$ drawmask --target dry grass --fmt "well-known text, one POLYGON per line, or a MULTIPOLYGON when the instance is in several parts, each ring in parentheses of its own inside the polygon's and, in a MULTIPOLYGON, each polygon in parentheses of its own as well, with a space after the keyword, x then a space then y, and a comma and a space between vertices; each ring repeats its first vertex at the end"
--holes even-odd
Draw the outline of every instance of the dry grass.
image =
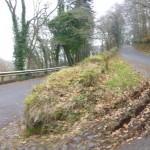
POLYGON ((138 87, 143 79, 143 77, 132 69, 126 64, 117 57, 110 58, 115 51, 111 51, 103 54, 85 59, 83 62, 74 67, 62 70, 49 76, 44 84, 37 85, 32 92, 28 97, 25 102, 26 106, 25 117, 27 130, 25 132, 27 136, 33 134, 47 133, 56 134, 63 134, 74 130, 81 131, 82 127, 86 128, 86 127, 90 126, 90 123, 96 120, 98 116, 102 118, 105 114, 101 113, 101 109, 107 106, 112 101, 116 99, 126 93, 138 87))

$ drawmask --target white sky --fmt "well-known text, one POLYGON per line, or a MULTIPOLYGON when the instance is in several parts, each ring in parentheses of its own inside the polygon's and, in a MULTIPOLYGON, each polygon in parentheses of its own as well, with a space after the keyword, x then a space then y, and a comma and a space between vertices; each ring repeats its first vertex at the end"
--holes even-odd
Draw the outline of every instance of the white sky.
MULTIPOLYGON (((0 21, 1 19, 0 28, 0 58, 2 58, 9 61, 13 59, 13 41, 12 26, 12 22, 10 13, 6 4, 5 0, 0 0, 0 21)), ((113 4, 117 3, 121 3, 125 0, 94 0, 94 10, 96 13, 96 17, 97 17, 104 14, 113 4)), ((27 16, 30 17, 31 17, 31 10, 32 0, 25 0, 27 9, 27 16)), ((53 2, 57 0, 49 0, 49 2, 53 2)), ((48 0, 43 0, 46 1, 48 0)), ((17 0, 19 1, 21 0, 17 0)))

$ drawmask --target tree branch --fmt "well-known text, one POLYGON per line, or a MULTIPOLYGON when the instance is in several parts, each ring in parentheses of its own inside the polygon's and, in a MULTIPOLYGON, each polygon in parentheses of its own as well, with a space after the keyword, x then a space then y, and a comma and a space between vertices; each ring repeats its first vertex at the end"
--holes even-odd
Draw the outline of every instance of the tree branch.
POLYGON ((6 2, 11 13, 13 12, 13 9, 10 1, 5 0, 5 2, 6 2))
POLYGON ((142 6, 150 9, 150 5, 148 4, 143 4, 145 3, 135 1, 135 2, 133 3, 138 4, 142 6))
MULTIPOLYGON (((36 19, 36 18, 40 18, 41 15, 39 14, 41 14, 43 10, 47 9, 48 8, 44 8, 42 9, 38 12, 36 13, 38 14, 28 21, 30 22, 36 19), (40 16, 39 17, 39 15, 40 15, 40 16)), ((57 9, 58 5, 58 3, 55 8, 48 14, 47 15, 42 24, 44 24, 49 16, 57 9)))
POLYGON ((23 27, 26 23, 26 10, 25 1, 23 0, 21 0, 22 10, 22 19, 21 17, 22 21, 22 29, 23 27))
POLYGON ((13 7, 11 0, 5 0, 5 2, 6 2, 11 13, 12 14, 13 12, 14 14, 17 6, 17 0, 15 0, 15 3, 13 7))

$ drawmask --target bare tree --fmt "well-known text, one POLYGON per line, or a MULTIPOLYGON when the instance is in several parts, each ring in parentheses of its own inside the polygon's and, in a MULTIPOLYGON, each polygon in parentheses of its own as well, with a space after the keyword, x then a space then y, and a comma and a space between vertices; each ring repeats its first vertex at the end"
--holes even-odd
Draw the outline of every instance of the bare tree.
MULTIPOLYGON (((20 0, 21 2, 21 6, 22 6, 20 19, 18 20, 19 17, 17 16, 16 11, 18 0, 14 0, 14 2, 13 2, 10 0, 5 0, 10 11, 12 18, 13 25, 14 39, 14 52, 15 64, 16 70, 22 70, 26 68, 30 68, 33 67, 32 63, 36 60, 37 63, 33 63, 36 64, 41 64, 37 66, 40 67, 48 67, 47 63, 47 60, 44 60, 45 64, 44 66, 41 60, 42 59, 47 59, 48 57, 44 51, 43 52, 43 56, 42 56, 36 51, 38 46, 37 42, 42 42, 40 41, 42 40, 38 41, 41 31, 47 24, 47 22, 50 16, 57 8, 57 6, 52 10, 50 10, 48 4, 42 5, 42 0, 33 1, 34 7, 34 13, 33 17, 29 20, 26 19, 26 9, 25 0, 20 0)), ((47 28, 47 30, 46 33, 48 30, 47 28)))
POLYGON ((126 18, 125 18, 127 23, 130 28, 129 32, 133 34, 131 34, 132 36, 133 42, 139 43, 142 42, 148 42, 150 38, 149 36, 150 34, 150 4, 149 0, 126 0, 124 5, 125 7, 126 18))
POLYGON ((121 9, 121 5, 115 5, 114 8, 111 9, 111 11, 109 11, 103 16, 99 18, 97 22, 97 26, 96 30, 97 32, 97 36, 101 42, 102 51, 103 50, 105 49, 108 50, 115 46, 119 47, 122 44, 123 40, 124 21, 121 9))

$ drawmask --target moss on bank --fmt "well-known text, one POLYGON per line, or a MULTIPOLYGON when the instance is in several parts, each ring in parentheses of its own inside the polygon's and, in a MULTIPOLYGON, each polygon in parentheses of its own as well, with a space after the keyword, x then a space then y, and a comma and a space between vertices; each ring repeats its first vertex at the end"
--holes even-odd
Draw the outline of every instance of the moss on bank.
POLYGON ((79 129, 82 125, 86 126, 89 122, 94 121, 98 117, 102 117, 106 114, 98 113, 99 106, 109 105, 110 102, 116 98, 116 99, 126 93, 130 93, 134 89, 138 87, 143 79, 142 75, 133 70, 130 66, 125 63, 116 56, 112 57, 116 51, 114 48, 112 51, 99 55, 87 58, 82 62, 72 68, 64 69, 49 76, 44 84, 38 85, 34 88, 32 92, 28 97, 25 102, 26 106, 25 114, 26 126, 27 127, 26 131, 27 135, 36 134, 46 133, 57 134, 62 134, 68 131, 71 131, 78 126, 79 129))

